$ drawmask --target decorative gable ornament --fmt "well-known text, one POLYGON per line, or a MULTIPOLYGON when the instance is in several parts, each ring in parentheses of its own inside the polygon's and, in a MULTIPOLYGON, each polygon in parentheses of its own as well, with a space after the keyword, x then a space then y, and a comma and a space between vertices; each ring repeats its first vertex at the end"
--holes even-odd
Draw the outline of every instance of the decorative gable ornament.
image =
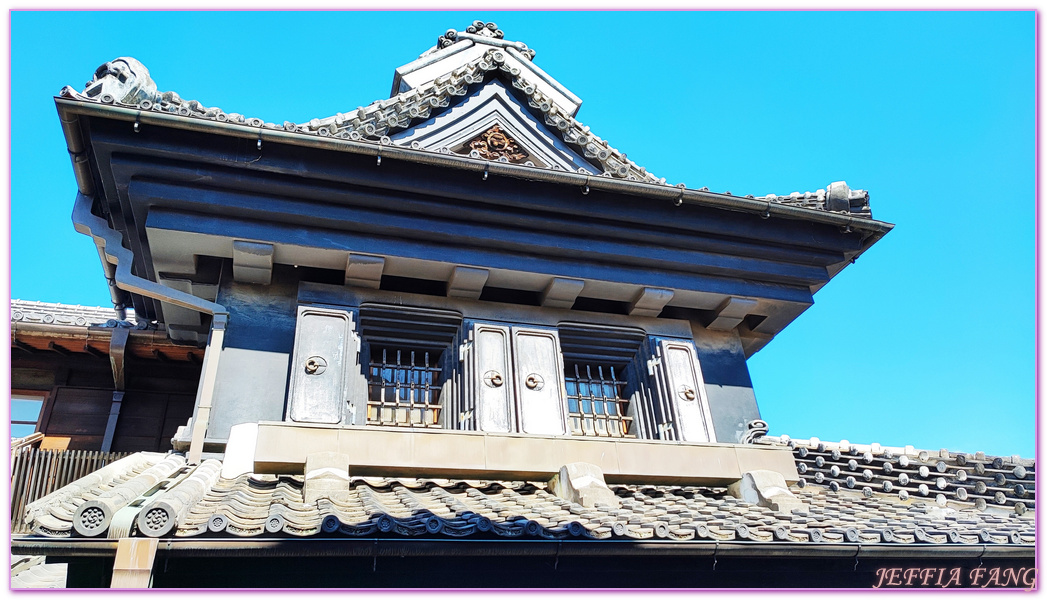
POLYGON ((476 159, 506 162, 528 166, 587 174, 600 173, 602 168, 592 153, 577 152, 563 142, 557 130, 534 116, 530 107, 515 95, 499 79, 494 79, 439 114, 390 137, 390 142, 417 149, 468 156, 476 159), (507 154, 496 152, 485 151, 472 145, 495 127, 519 148, 507 154), (527 156, 513 159, 510 154, 517 155, 523 153, 527 156))
POLYGON ((478 157, 490 160, 506 159, 512 163, 521 163, 530 155, 527 151, 520 148, 516 141, 503 133, 500 126, 494 125, 475 139, 469 142, 470 156, 475 152, 478 157))

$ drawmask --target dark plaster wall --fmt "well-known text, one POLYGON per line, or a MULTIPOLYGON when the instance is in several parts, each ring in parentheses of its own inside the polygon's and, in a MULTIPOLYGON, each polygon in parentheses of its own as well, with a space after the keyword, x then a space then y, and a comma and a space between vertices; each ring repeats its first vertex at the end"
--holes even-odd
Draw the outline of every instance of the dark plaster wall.
POLYGON ((227 440, 231 426, 236 424, 264 420, 282 420, 284 416, 290 358, 293 351, 296 321, 298 274, 295 268, 282 265, 275 265, 270 286, 233 282, 231 265, 226 265, 216 301, 229 309, 230 316, 218 368, 215 393, 206 438, 216 440, 227 440))
POLYGON ((748 422, 759 419, 760 415, 748 370, 741 341, 736 332, 716 332, 693 326, 694 339, 709 401, 717 442, 738 443, 747 431, 748 422))

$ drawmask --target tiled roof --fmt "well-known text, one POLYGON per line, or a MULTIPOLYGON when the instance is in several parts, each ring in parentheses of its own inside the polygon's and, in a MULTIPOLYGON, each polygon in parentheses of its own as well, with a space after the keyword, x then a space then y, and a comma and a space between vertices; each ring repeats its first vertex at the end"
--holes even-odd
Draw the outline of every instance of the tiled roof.
MULTIPOLYGON (((149 480, 158 466, 166 462, 178 464, 185 463, 181 457, 170 458, 161 453, 139 452, 112 463, 27 505, 24 514, 25 523, 31 524, 35 533, 51 537, 67 537, 71 535, 74 515, 79 507, 86 502, 109 498, 123 506, 134 500, 143 489, 134 494, 129 493, 140 488, 144 480, 149 480)), ((167 470, 173 473, 174 467, 167 470)))
MULTIPOLYGON (((1035 525, 1032 509, 1021 513, 990 505, 981 510, 970 504, 948 502, 945 507, 915 496, 903 501, 897 495, 811 485, 792 488, 805 507, 784 515, 728 495, 725 488, 682 486, 609 485, 622 502, 618 509, 604 504, 589 509, 554 496, 542 482, 509 482, 383 478, 353 478, 346 493, 310 504, 304 502, 303 477, 245 474, 232 479, 218 477, 217 461, 206 461, 192 472, 177 459, 137 454, 106 481, 77 487, 56 501, 66 488, 31 505, 25 518, 38 535, 68 537, 79 505, 103 496, 133 499, 134 477, 165 464, 174 485, 154 502, 176 507, 175 537, 208 536, 246 537, 373 536, 415 536, 560 539, 565 538, 640 540, 659 538, 707 543, 738 540, 761 542, 928 544, 1035 544, 1035 525)), ((155 504, 147 501, 143 513, 155 504)))
POLYGON ((68 563, 44 564, 45 556, 12 556, 11 582, 9 586, 13 589, 42 589, 65 588, 67 575, 68 563))
POLYGON ((111 308, 95 307, 20 300, 11 300, 11 322, 43 323, 48 324, 78 326, 99 326, 114 327, 122 325, 130 327, 134 326, 134 317, 132 309, 128 309, 129 320, 119 320, 116 311, 111 308))
POLYGON ((940 506, 950 504, 965 505, 981 510, 991 505, 1021 514, 1035 506, 1035 461, 1016 456, 1006 457, 987 456, 981 452, 970 454, 951 452, 944 449, 937 451, 919 450, 912 448, 882 447, 878 444, 860 445, 842 441, 838 443, 824 442, 817 439, 803 440, 769 436, 758 439, 760 443, 784 444, 792 448, 801 477, 800 485, 812 484, 824 486, 833 491, 845 489, 861 493, 868 497, 879 493, 895 495, 899 500, 925 498, 940 506))
MULTIPOLYGON (((159 92, 142 63, 132 58, 119 58, 99 67, 93 79, 81 93, 67 85, 59 95, 79 101, 120 106, 196 119, 239 124, 255 128, 286 131, 305 136, 326 137, 378 144, 397 144, 389 136, 417 125, 468 95, 479 86, 497 77, 506 81, 565 144, 602 170, 594 176, 666 185, 666 180, 648 172, 574 118, 572 111, 559 106, 519 69, 507 63, 507 51, 530 62, 535 52, 516 42, 524 51, 502 40, 502 33, 493 23, 479 29, 485 35, 470 35, 468 31, 450 30, 438 39, 438 45, 423 56, 451 46, 456 42, 486 44, 491 46, 484 54, 425 84, 351 111, 302 123, 285 122, 277 124, 206 106, 195 100, 183 100, 176 92, 159 92)), ((777 196, 773 194, 757 198, 772 203, 871 218, 867 191, 847 190, 842 198, 835 198, 831 189, 777 196)), ((451 154, 450 148, 437 148, 436 153, 451 154)), ((412 148, 425 152, 416 142, 410 142, 412 148)))

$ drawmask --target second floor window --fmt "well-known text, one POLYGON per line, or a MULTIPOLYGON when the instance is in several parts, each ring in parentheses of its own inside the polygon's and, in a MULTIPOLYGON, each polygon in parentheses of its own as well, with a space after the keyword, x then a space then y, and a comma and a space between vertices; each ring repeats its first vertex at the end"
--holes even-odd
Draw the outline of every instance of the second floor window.
POLYGON ((384 426, 621 439, 628 438, 699 442, 715 441, 696 351, 690 339, 652 336, 640 328, 566 322, 551 326, 474 321, 455 311, 365 303, 358 308, 342 309, 311 306, 300 307, 294 362, 289 390, 288 419, 297 422, 384 426))
POLYGON ((628 385, 621 367, 617 369, 612 365, 576 363, 565 365, 565 381, 568 406, 568 423, 571 434, 575 435, 609 437, 636 437, 635 429, 632 425, 633 418, 629 415, 629 400, 624 391, 628 385))
POLYGON ((638 358, 638 351, 646 335, 644 330, 577 323, 561 323, 558 328, 561 349, 564 361, 564 372, 567 401, 568 430, 571 435, 620 438, 634 438, 639 436, 632 400, 635 388, 636 370, 630 368, 638 358))
POLYGON ((359 327, 367 387, 365 418, 357 421, 372 425, 406 427, 438 428, 442 426, 443 399, 442 392, 448 360, 453 356, 452 344, 461 327, 462 317, 457 312, 366 303, 359 308, 359 327))
POLYGON ((440 365, 440 352, 436 350, 419 349, 402 346, 371 346, 368 370, 368 397, 366 415, 366 424, 394 426, 438 427, 440 422, 442 373, 440 365))

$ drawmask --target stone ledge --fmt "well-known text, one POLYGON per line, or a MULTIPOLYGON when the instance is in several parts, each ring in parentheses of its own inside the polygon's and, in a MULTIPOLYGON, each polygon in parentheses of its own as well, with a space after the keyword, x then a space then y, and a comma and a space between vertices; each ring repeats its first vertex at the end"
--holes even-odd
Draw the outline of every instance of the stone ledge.
POLYGON ((738 481, 744 473, 756 470, 769 470, 780 474, 789 485, 799 480, 791 450, 784 447, 710 443, 693 443, 650 440, 620 440, 432 430, 418 430, 363 426, 307 425, 279 422, 259 422, 253 465, 255 474, 302 474, 308 455, 321 452, 335 452, 350 456, 349 471, 352 476, 446 478, 547 481, 559 473, 561 466, 580 462, 593 464, 601 470, 607 483, 632 483, 725 486, 738 481))

